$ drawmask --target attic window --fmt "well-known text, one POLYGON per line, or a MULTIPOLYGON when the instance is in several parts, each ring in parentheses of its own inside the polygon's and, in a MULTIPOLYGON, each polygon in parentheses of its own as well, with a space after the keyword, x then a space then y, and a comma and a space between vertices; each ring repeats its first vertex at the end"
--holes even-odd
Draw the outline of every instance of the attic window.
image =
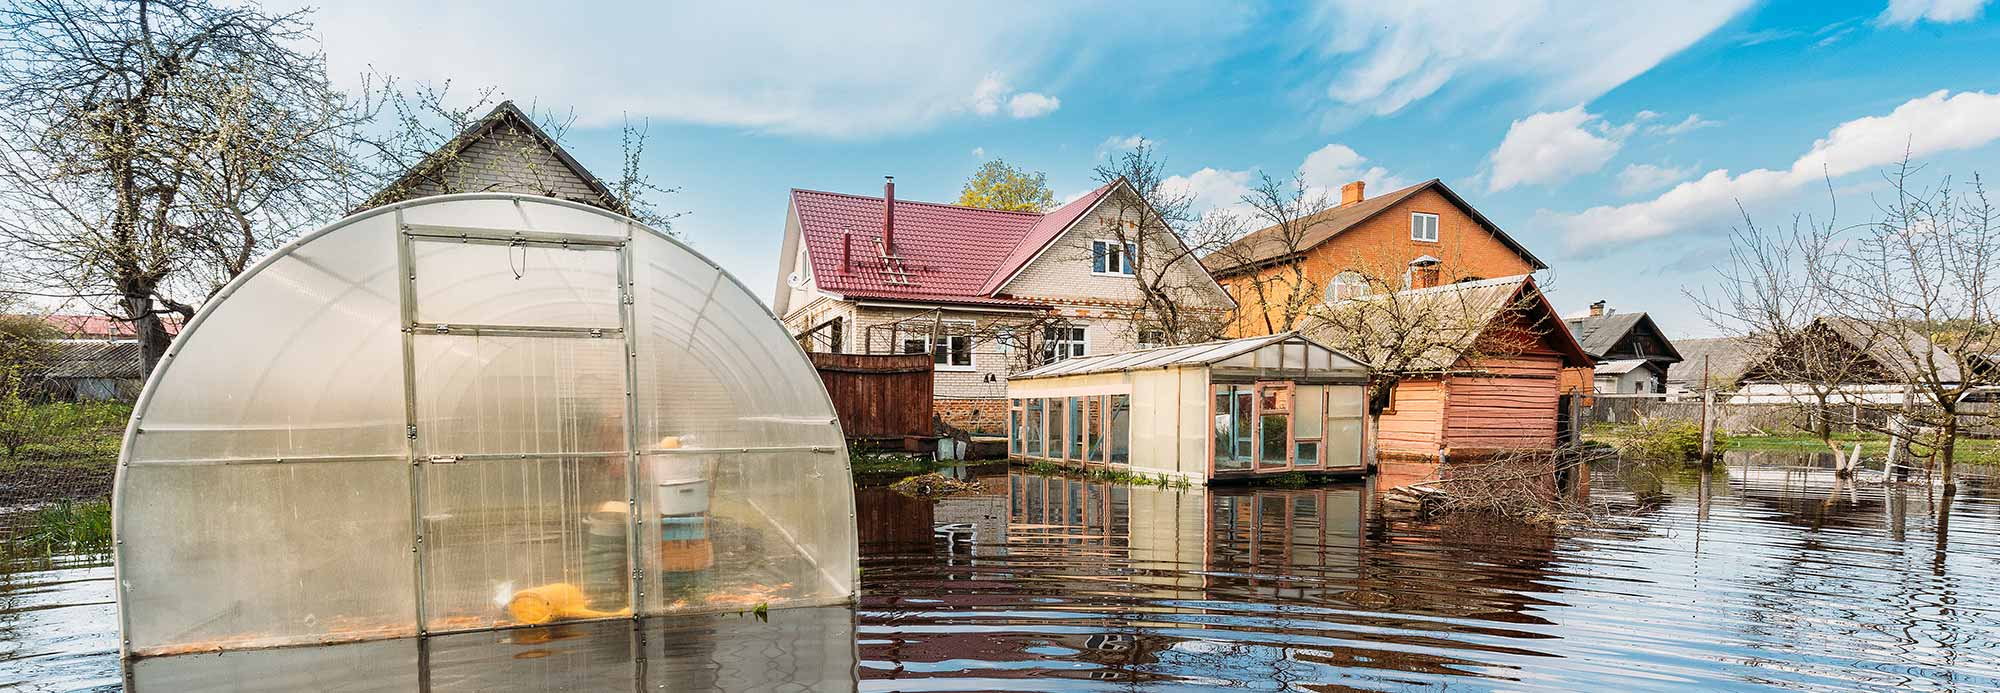
POLYGON ((1132 262, 1137 253, 1136 243, 1111 240, 1092 240, 1092 274, 1124 275, 1129 276, 1134 274, 1132 262))
POLYGON ((1411 213, 1411 236, 1412 240, 1424 242, 1437 242, 1439 238, 1439 218, 1437 214, 1421 213, 1411 213))

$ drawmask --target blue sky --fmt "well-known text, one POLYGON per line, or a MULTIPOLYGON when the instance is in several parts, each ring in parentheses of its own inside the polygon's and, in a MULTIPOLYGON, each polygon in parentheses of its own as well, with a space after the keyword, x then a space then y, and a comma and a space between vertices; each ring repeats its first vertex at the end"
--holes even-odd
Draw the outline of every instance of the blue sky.
POLYGON ((1093 187, 1091 167, 1135 136, 1153 140, 1182 184, 1211 206, 1230 207, 1257 170, 1284 176, 1298 169, 1327 189, 1364 178, 1374 193, 1437 176, 1551 264, 1551 298, 1567 313, 1604 298, 1616 309, 1649 311, 1674 336, 1714 332, 1681 295, 1712 282, 1739 204, 1761 223, 1788 223, 1793 213, 1827 214, 1829 173, 1843 222, 1864 222, 1886 188, 1878 173, 1911 148, 1932 175, 1999 174, 2000 26, 1983 0, 1759 3, 1735 0, 1670 3, 1330 3, 1307 7, 1163 2, 1134 7, 1078 3, 868 5, 858 9, 816 4, 608 5, 587 10, 524 3, 450 2, 418 7, 378 0, 351 0, 316 14, 331 65, 342 79, 371 68, 410 79, 494 86, 520 103, 577 114, 568 147, 602 176, 617 172, 620 116, 650 121, 649 175, 683 191, 665 200, 685 238, 759 291, 775 285, 787 190, 793 186, 876 195, 884 173, 897 176, 899 197, 950 202, 983 156, 1046 172, 1059 199, 1093 187))

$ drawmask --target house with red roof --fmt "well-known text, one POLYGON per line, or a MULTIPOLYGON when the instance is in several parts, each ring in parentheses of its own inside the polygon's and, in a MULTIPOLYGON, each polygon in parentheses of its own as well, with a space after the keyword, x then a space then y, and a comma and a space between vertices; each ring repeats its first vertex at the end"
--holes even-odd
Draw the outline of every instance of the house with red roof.
POLYGON ((1140 277, 1175 286, 1177 306, 1224 314, 1235 304, 1173 233, 1138 234, 1129 218, 1144 202, 1128 183, 1116 180, 1046 213, 996 210, 896 199, 891 179, 880 197, 797 189, 790 193, 774 309, 809 350, 836 353, 932 353, 935 370, 936 411, 946 422, 973 431, 1004 432, 1006 377, 1032 366, 1079 356, 1128 350, 1173 339, 1148 326, 1140 277))

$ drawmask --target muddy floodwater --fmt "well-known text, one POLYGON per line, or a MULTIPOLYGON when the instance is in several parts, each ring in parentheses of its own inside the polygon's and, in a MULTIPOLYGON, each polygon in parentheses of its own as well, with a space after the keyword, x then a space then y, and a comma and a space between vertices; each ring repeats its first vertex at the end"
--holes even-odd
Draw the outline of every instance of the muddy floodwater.
POLYGON ((15 570, 0 580, 0 690, 312 690, 631 690, 1102 691, 1409 689, 1488 690, 2000 690, 2000 495, 1985 478, 1969 475, 1948 507, 1928 489, 1840 481, 1813 459, 1733 455, 1714 471, 1624 463, 1600 463, 1590 474, 1591 499, 1618 510, 1619 522, 1605 526, 1544 526, 1477 518, 1426 520, 1383 510, 1366 482, 1308 488, 1160 489, 998 471, 976 477, 989 494, 927 502, 872 488, 858 492, 864 593, 857 607, 771 611, 767 620, 735 615, 588 624, 348 645, 143 660, 128 670, 118 663, 111 569, 88 561, 15 570))

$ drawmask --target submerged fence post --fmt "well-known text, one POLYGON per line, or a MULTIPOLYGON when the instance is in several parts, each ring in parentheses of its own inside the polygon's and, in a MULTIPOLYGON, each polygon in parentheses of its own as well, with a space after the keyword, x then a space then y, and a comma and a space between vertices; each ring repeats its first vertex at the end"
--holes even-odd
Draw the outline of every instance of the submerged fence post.
POLYGON ((1700 460, 1701 467, 1705 470, 1713 466, 1713 388, 1709 378, 1709 356, 1704 354, 1703 359, 1701 425, 1700 423, 1701 437, 1700 460))

